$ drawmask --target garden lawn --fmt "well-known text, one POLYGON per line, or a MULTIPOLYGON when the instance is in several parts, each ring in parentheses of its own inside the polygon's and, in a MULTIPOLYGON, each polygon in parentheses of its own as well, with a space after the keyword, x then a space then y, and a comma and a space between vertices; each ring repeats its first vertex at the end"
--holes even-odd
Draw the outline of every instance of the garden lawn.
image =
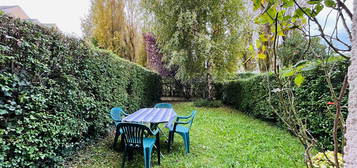
MULTIPOLYGON (((173 168, 182 167, 205 167, 209 168, 218 167, 235 167, 239 168, 246 167, 252 168, 259 167, 270 168, 295 167, 304 167, 303 156, 303 147, 296 138, 291 135, 286 131, 271 124, 248 116, 234 109, 228 107, 216 108, 200 108, 194 107, 192 103, 179 103, 174 105, 175 111, 180 115, 187 115, 194 109, 198 111, 197 115, 193 123, 190 134, 191 142, 191 153, 187 155, 184 154, 184 146, 181 136, 175 133, 175 141, 171 153, 167 153, 167 142, 165 142, 165 137, 162 136, 161 145, 164 158, 162 156, 160 167, 157 163, 156 150, 154 150, 152 159, 153 167, 173 168)), ((122 157, 122 153, 111 148, 114 137, 111 135, 106 138, 91 146, 79 152, 73 158, 74 160, 64 166, 77 167, 91 167, 95 168, 104 167, 121 167, 122 157)), ((143 154, 141 151, 134 154, 134 158, 131 162, 126 161, 126 167, 144 167, 143 154)), ((167 129, 162 129, 167 133, 167 129)))

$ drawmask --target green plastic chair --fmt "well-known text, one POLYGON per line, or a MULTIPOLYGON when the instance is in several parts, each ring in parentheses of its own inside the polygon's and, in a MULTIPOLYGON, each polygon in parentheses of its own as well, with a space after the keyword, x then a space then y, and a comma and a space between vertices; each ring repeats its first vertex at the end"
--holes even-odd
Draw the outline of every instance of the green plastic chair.
POLYGON ((113 120, 116 127, 116 131, 114 140, 113 147, 114 148, 118 140, 118 138, 121 134, 123 132, 119 129, 117 129, 118 124, 121 123, 122 117, 123 116, 127 116, 128 114, 124 112, 122 108, 118 107, 115 107, 111 109, 110 114, 110 115, 113 120))
POLYGON ((159 135, 159 131, 157 130, 153 132, 151 129, 144 125, 135 123, 119 123, 118 128, 119 129, 123 130, 122 136, 124 137, 124 154, 122 163, 122 167, 124 167, 126 158, 129 151, 132 157, 132 152, 133 150, 138 148, 142 148, 144 153, 144 158, 145 168, 150 168, 151 166, 151 158, 152 150, 155 144, 156 144, 157 151, 158 155, 158 163, 160 166, 160 146, 159 135), (151 136, 156 136, 155 138, 153 137, 148 137, 151 136))
POLYGON ((154 108, 173 108, 172 104, 168 103, 157 103, 159 104, 155 104, 154 108))
POLYGON ((186 154, 190 153, 190 142, 189 131, 191 127, 195 116, 197 112, 196 110, 192 111, 191 115, 187 116, 177 116, 177 118, 172 127, 169 128, 169 142, 168 152, 170 152, 170 150, 171 146, 174 141, 174 133, 177 133, 183 137, 185 148, 185 152, 186 154), (187 121, 180 121, 181 119, 185 119, 187 121), (188 125, 187 127, 182 125, 188 125))

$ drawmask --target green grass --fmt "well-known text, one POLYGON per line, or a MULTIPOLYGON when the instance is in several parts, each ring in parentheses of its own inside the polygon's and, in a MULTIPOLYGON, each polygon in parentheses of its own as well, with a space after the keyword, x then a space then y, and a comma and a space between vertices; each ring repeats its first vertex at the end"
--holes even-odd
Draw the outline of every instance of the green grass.
MULTIPOLYGON (((164 158, 161 158, 161 166, 157 164, 156 152, 153 153, 153 167, 172 168, 183 167, 205 167, 209 168, 220 167, 224 168, 233 167, 242 168, 247 167, 251 168, 260 167, 268 168, 295 167, 304 167, 303 156, 303 147, 296 138, 292 136, 286 131, 270 124, 248 116, 236 110, 227 107, 217 108, 201 108, 193 107, 193 103, 179 103, 174 105, 175 111, 180 115, 187 115, 195 108, 198 112, 194 122, 190 133, 191 143, 191 153, 187 155, 184 154, 184 148, 182 138, 176 133, 175 140, 172 152, 168 154, 165 139, 163 136, 161 145, 164 158)), ((73 167, 121 167, 122 153, 112 149, 111 147, 114 137, 111 135, 95 144, 79 152, 68 166, 73 167)), ((134 160, 130 162, 127 161, 126 167, 143 167, 144 164, 141 150, 134 155, 134 160)))

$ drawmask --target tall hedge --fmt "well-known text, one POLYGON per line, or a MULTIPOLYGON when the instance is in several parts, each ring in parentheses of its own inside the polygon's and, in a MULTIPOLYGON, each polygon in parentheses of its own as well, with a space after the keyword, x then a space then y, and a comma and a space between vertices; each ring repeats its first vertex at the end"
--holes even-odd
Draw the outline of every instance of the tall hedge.
POLYGON ((41 26, 0 14, 0 119, 0 167, 54 167, 69 153, 89 139, 105 134, 111 122, 108 113, 113 106, 120 106, 131 112, 141 107, 149 106, 158 100, 161 94, 161 79, 159 75, 120 58, 116 55, 106 51, 92 49, 82 41, 75 38, 66 36, 52 29, 45 28, 41 26))
MULTIPOLYGON (((333 101, 330 96, 329 88, 328 88, 323 69, 320 67, 313 70, 308 71, 304 73, 305 80, 301 87, 297 87, 296 85, 292 86, 295 97, 295 103, 300 117, 306 120, 309 129, 314 136, 325 149, 333 149, 333 141, 332 137, 333 123, 335 109, 334 106, 328 106, 327 102, 333 101)), ((258 75, 252 75, 248 77, 222 83, 217 86, 220 90, 220 95, 222 98, 224 103, 232 106, 243 112, 261 119, 275 122, 279 125, 284 126, 282 122, 280 122, 278 117, 274 112, 272 108, 280 109, 277 106, 278 98, 272 90, 278 87, 273 75, 269 75, 270 79, 270 90, 269 90, 267 78, 267 74, 262 74, 258 75), (272 107, 269 102, 269 91, 272 95, 271 97, 272 107)), ((333 84, 336 88, 336 93, 338 93, 340 88, 341 88, 344 77, 347 71, 347 63, 343 62, 338 62, 334 67, 331 75, 333 84)), ((347 93, 342 102, 343 105, 347 105, 347 93)), ((347 110, 343 108, 343 112, 346 117, 347 110)), ((342 137, 342 134, 340 134, 340 141, 342 137)))

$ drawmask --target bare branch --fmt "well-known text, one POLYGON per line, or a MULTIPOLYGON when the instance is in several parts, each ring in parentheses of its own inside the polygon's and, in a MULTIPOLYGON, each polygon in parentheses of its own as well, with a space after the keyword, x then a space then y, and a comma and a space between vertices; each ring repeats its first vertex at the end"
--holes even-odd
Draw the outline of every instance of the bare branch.
POLYGON ((347 25, 346 20, 342 12, 343 11, 340 11, 340 15, 342 19, 342 22, 347 33, 348 33, 350 40, 352 40, 352 34, 348 26, 347 25))
POLYGON ((345 3, 340 0, 337 0, 337 3, 339 7, 340 7, 347 13, 351 20, 352 20, 353 16, 352 12, 351 12, 345 4, 345 3))
POLYGON ((321 34, 321 36, 330 47, 337 53, 341 56, 347 59, 349 59, 349 57, 342 53, 341 50, 340 50, 333 45, 333 43, 328 40, 324 31, 323 30, 322 26, 321 25, 317 19, 316 17, 312 17, 300 6, 296 0, 294 0, 294 2, 296 5, 304 14, 305 15, 310 19, 315 22, 315 23, 318 27, 319 30, 321 34))

